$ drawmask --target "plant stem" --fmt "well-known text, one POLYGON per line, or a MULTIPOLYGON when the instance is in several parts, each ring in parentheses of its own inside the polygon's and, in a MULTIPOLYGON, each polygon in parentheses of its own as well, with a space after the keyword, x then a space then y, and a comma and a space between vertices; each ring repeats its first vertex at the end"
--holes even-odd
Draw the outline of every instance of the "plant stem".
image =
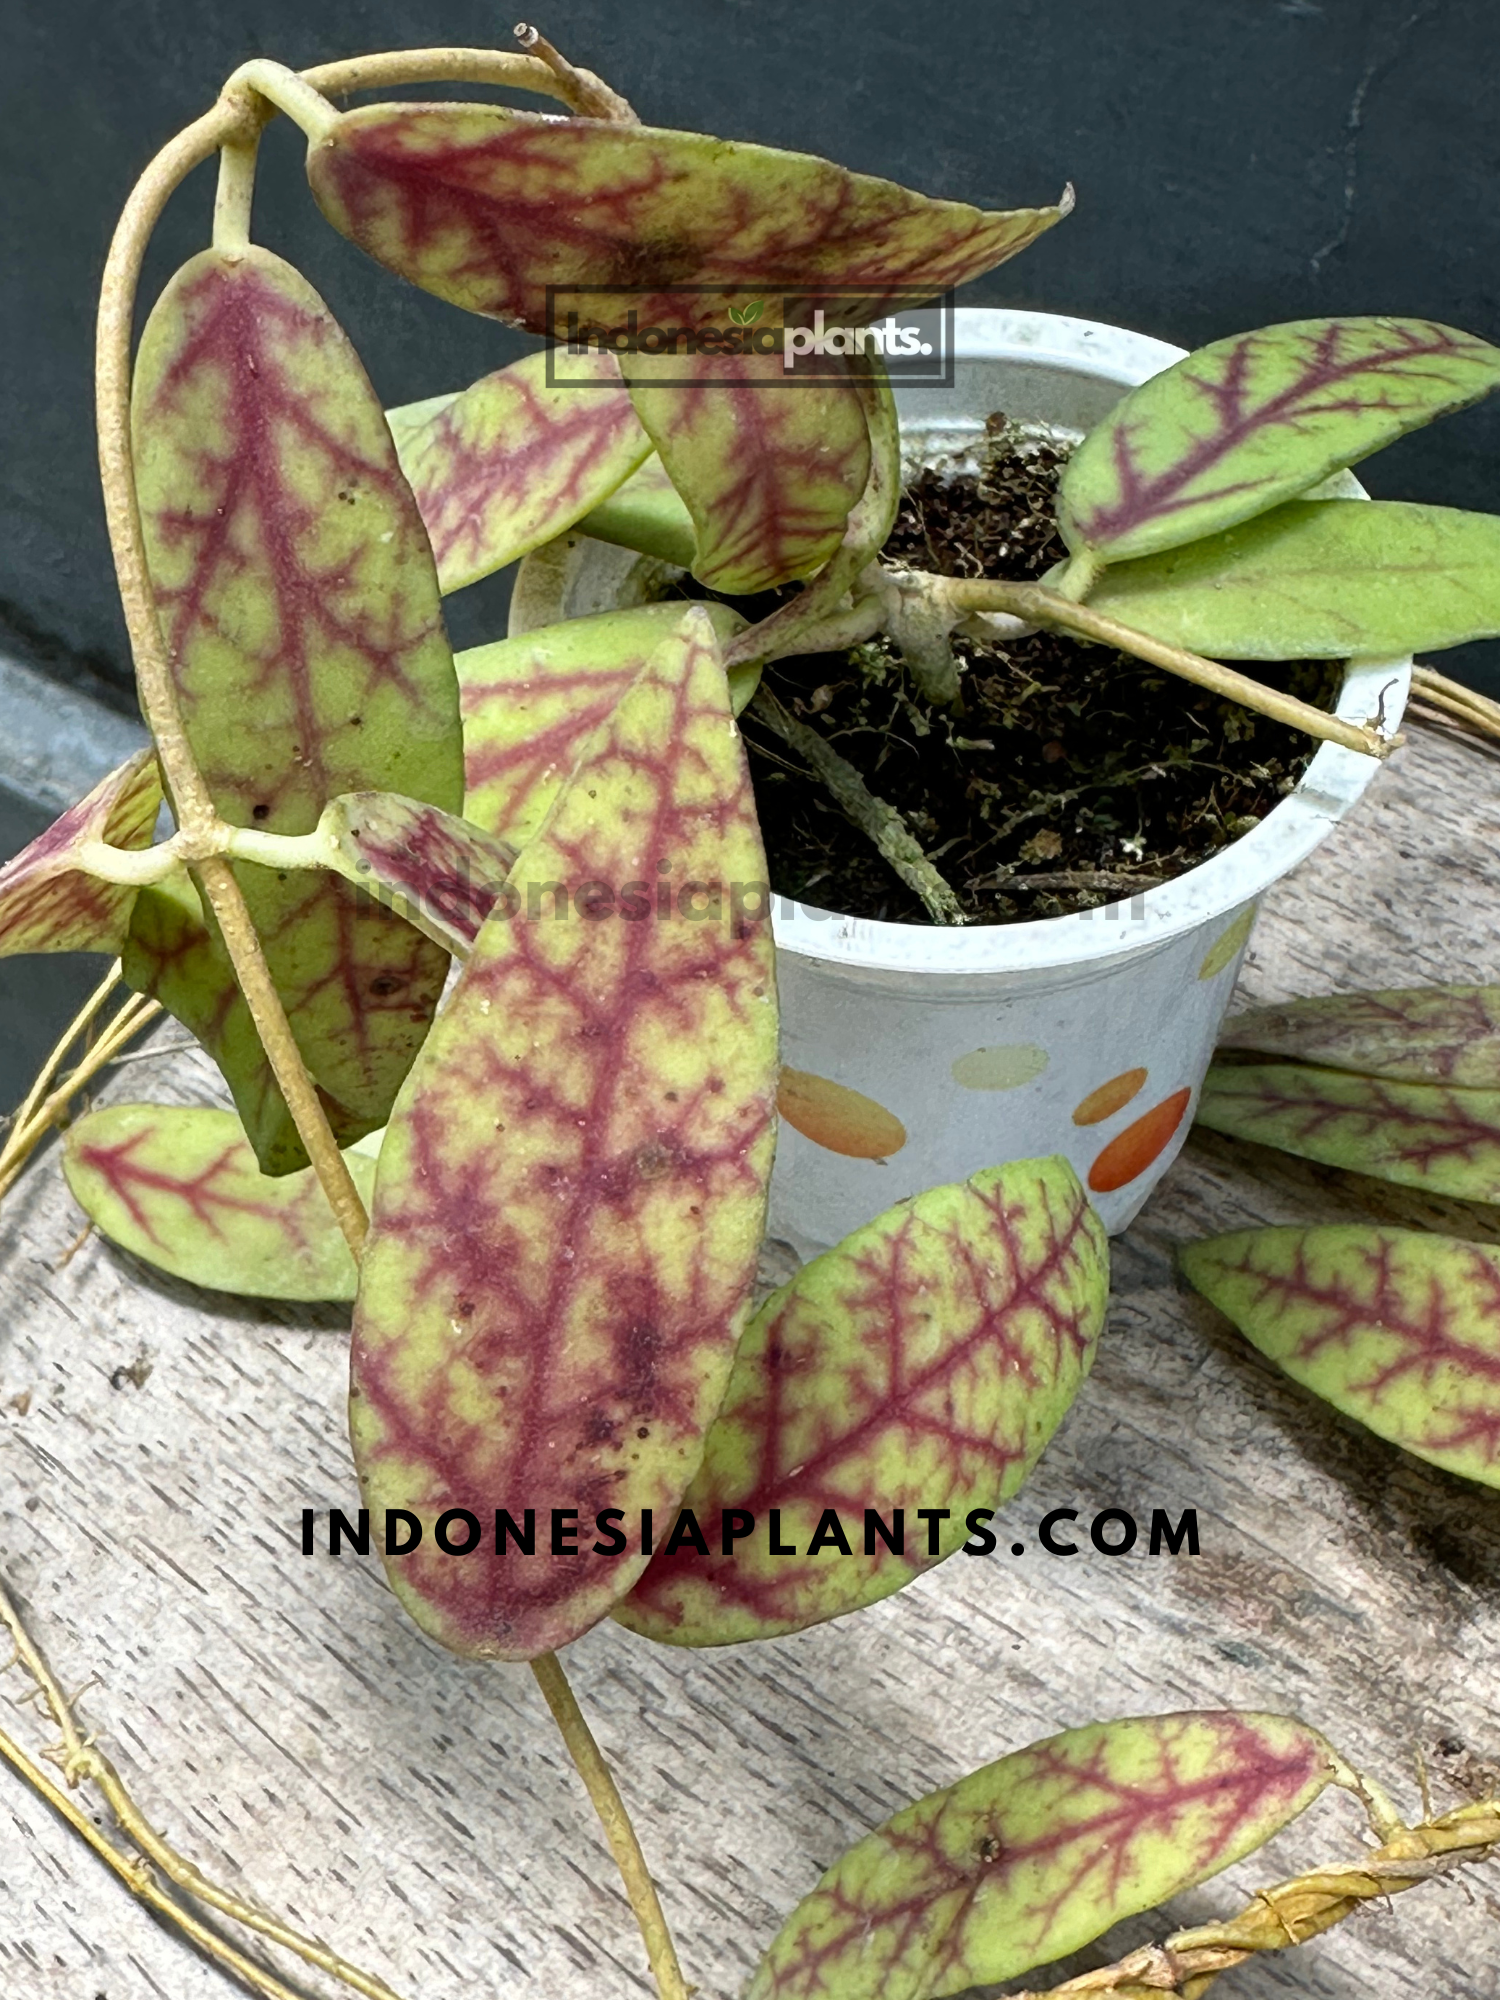
POLYGON ((1355 1862, 1309 1873, 1261 1892, 1236 1918, 1179 1932, 1120 1961, 1047 1989, 1014 1995, 1011 2000, 1139 2000, 1147 1993, 1198 2000, 1217 1976, 1258 1953, 1297 1945, 1336 1926, 1365 1904, 1404 1891, 1467 1862, 1486 1859, 1500 1841, 1500 1799, 1466 1806, 1412 1828, 1396 1825, 1381 1846, 1355 1862))
POLYGON ((939 603, 956 614, 1007 612, 1034 625, 1063 630, 1133 655, 1304 733, 1384 760, 1402 739, 1384 736, 1369 726, 1355 724, 1259 683, 1229 667, 1154 638, 1044 586, 1026 583, 916 575, 915 580, 939 603))
MULTIPOLYGON (((64 1080, 48 1094, 42 1095, 75 1036, 76 1022, 52 1054, 17 1114, 0 1154, 0 1199, 13 1187, 29 1157, 47 1133, 63 1117, 76 1094, 115 1059, 133 1037, 163 1013, 159 1004, 143 995, 132 995, 64 1080)), ((115 981, 111 977, 89 1003, 90 1008, 115 981)))
POLYGON ((597 1813, 624 1882, 661 2000, 688 2000, 688 1993, 654 1884, 629 1817, 611 1773, 581 1711, 556 1654, 545 1653, 530 1662, 533 1673, 597 1813))
POLYGON ((546 64, 569 94, 567 99, 581 115, 618 123, 639 123, 638 118, 629 104, 590 72, 578 70, 530 23, 518 22, 513 32, 520 47, 546 64))
POLYGON ((245 138, 226 140, 219 154, 219 173, 213 220, 213 248, 231 254, 245 251, 249 246, 258 146, 258 134, 245 138))
POLYGON ((1418 666, 1413 669, 1411 687, 1413 698, 1437 710, 1442 717, 1481 737, 1491 740, 1500 740, 1500 704, 1427 667, 1418 666))
POLYGON ((278 2000, 298 2000, 291 1990, 220 1940, 162 1893, 146 1868, 146 1861, 195 1898, 296 1955, 370 2000, 400 2000, 385 1982, 354 1967, 327 1948, 218 1887, 168 1845, 151 1827, 109 1759, 79 1732, 71 1707, 4 1587, 0 1583, 0 1621, 12 1640, 16 1661, 30 1675, 62 1737, 60 1764, 68 1787, 92 1781, 102 1793, 122 1831, 145 1857, 131 1867, 11 1740, 0 1735, 0 1751, 136 1893, 261 1992, 278 2000))
POLYGON ((955 926, 967 920, 956 895, 923 850, 897 809, 869 791, 857 769, 840 755, 819 732, 790 715, 763 681, 749 706, 799 756, 825 785, 852 822, 866 833, 900 878, 918 895, 935 923, 955 926))

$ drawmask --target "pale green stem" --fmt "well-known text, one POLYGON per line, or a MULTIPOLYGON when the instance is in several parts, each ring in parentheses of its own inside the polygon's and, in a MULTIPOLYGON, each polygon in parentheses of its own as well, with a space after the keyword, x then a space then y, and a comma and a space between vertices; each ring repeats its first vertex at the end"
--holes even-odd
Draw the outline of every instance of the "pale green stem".
POLYGON ((118 885, 143 887, 160 883, 187 866, 218 855, 254 863, 281 871, 314 869, 334 865, 338 855, 337 843, 319 829, 302 836, 277 835, 254 829, 236 828, 218 820, 187 838, 181 833, 158 845, 141 850, 123 850, 96 839, 81 842, 76 851, 77 867, 95 878, 118 885))
POLYGON ((314 144, 325 140, 339 122, 341 114, 321 93, 284 65, 262 58, 256 58, 242 65, 227 79, 223 94, 227 97, 238 96, 249 90, 264 98, 298 125, 314 144))

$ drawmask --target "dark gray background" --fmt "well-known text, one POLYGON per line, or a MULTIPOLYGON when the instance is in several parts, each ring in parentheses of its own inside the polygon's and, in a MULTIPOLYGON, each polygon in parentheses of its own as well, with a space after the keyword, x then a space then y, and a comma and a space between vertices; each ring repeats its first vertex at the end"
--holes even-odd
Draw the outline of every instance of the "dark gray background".
MULTIPOLYGON (((1500 11, 1491 0, 1012 0, 1002 5, 816 0, 549 0, 538 22, 571 56, 622 88, 645 118, 820 152, 931 192, 988 204, 1049 201, 1068 178, 1078 187, 1077 213, 1025 255, 962 295, 1108 319, 1190 345, 1258 324, 1338 310, 1419 312, 1500 340, 1500 11)), ((93 671, 129 703, 123 633, 113 596, 92 452, 90 369, 93 299, 109 233, 133 176, 171 132, 205 107, 232 66, 255 53, 297 65, 379 47, 504 40, 510 19, 491 3, 373 0, 333 7, 283 0, 205 6, 181 0, 26 0, 10 9, 0 101, 6 359, 0 395, 0 643, 71 678, 93 671)), ((387 403, 460 386, 520 350, 515 338, 382 275, 322 223, 302 183, 299 138, 276 128, 266 143, 257 234, 306 270, 348 327, 387 403)), ((1377 494, 1500 510, 1500 399, 1397 446, 1367 469, 1377 494)), ((151 262, 146 296, 207 237, 213 173, 203 168, 174 201, 151 262)), ((451 606, 460 644, 496 635, 498 598, 482 586, 451 606)), ((1500 691, 1500 646, 1447 656, 1449 668, 1500 691)))

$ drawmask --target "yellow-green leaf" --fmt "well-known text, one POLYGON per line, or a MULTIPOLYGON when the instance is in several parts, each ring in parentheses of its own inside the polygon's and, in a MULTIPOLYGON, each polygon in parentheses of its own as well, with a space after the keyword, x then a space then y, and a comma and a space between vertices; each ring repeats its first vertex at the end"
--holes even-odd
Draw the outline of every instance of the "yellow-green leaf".
POLYGON ((1236 1232, 1184 1246, 1179 1255, 1186 1275, 1256 1346, 1294 1380, 1387 1440, 1462 1477, 1500 1488, 1500 1250, 1448 1237, 1394 1229, 1338 1225, 1304 1229, 1284 1227, 1236 1232))

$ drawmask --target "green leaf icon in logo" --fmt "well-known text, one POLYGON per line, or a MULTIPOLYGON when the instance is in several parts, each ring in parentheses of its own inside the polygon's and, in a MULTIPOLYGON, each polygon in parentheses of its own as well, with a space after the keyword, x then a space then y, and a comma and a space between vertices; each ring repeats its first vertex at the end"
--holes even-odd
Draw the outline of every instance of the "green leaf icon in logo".
POLYGON ((734 324, 742 326, 750 326, 758 321, 764 310, 764 300, 754 300, 742 307, 729 306, 727 315, 734 324))

